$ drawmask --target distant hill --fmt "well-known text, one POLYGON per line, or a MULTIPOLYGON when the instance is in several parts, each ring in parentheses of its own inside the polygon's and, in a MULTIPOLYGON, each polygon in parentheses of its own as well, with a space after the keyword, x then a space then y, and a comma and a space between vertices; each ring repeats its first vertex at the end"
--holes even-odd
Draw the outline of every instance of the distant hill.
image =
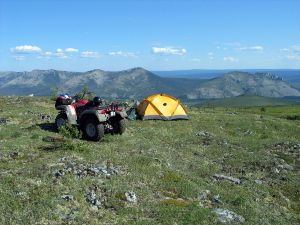
POLYGON ((104 97, 123 98, 141 98, 154 93, 164 92, 179 96, 185 95, 190 88, 194 89, 199 86, 202 81, 195 81, 188 79, 183 79, 179 78, 175 79, 171 78, 163 78, 152 73, 142 68, 135 68, 117 72, 112 72, 100 70, 93 70, 85 72, 72 72, 52 70, 34 70, 30 72, 4 72, 0 73, 0 95, 27 95, 31 94, 38 95, 50 95, 52 87, 60 87, 64 92, 75 93, 82 89, 85 84, 96 94, 104 97))
POLYGON ((279 77, 270 74, 260 73, 252 74, 245 72, 241 72, 238 71, 234 72, 230 72, 220 77, 208 80, 204 83, 198 88, 192 91, 188 95, 188 99, 214 98, 222 98, 238 96, 243 94, 252 95, 271 97, 298 96, 299 96, 300 91, 294 88, 289 84, 279 77))
POLYGON ((251 74, 246 72, 229 72, 216 78, 210 79, 167 78, 159 76, 142 68, 135 68, 116 72, 103 71, 98 69, 85 72, 74 72, 51 70, 34 70, 30 72, 0 72, 0 95, 27 95, 31 94, 38 95, 50 95, 52 87, 59 87, 65 92, 73 94, 81 90, 85 84, 96 94, 104 97, 115 98, 137 98, 139 99, 151 94, 164 92, 185 99, 200 99, 221 98, 237 96, 245 94, 273 97, 300 96, 300 91, 293 87, 288 83, 279 77, 266 73, 251 74))
POLYGON ((243 95, 241 96, 233 97, 229 98, 217 99, 208 100, 197 105, 207 106, 224 107, 243 107, 262 106, 282 106, 300 104, 300 102, 293 101, 292 99, 288 99, 276 98, 257 96, 251 95, 243 95))
MULTIPOLYGON (((227 73, 233 70, 209 70, 193 69, 191 70, 181 70, 159 71, 153 71, 153 73, 163 77, 174 78, 178 78, 199 79, 210 79, 222 76, 226 73, 227 73)), ((288 82, 293 86, 299 89, 300 89, 300 70, 298 69, 240 69, 237 71, 252 73, 263 73, 267 74, 267 73, 275 75, 281 77, 288 82)))

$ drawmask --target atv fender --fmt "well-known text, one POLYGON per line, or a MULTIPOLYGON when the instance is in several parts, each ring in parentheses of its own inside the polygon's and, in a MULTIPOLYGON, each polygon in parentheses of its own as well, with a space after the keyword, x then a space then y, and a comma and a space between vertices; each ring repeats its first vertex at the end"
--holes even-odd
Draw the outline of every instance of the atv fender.
POLYGON ((81 114, 80 118, 80 123, 82 122, 81 120, 84 118, 91 116, 96 116, 99 122, 104 122, 108 120, 108 116, 104 114, 100 114, 99 112, 92 110, 86 110, 81 114))
POLYGON ((69 123, 72 124, 77 124, 77 115, 75 109, 72 105, 67 105, 67 107, 65 108, 67 108, 66 112, 68 119, 69 123))
POLYGON ((75 109, 72 105, 59 105, 61 106, 57 106, 56 109, 63 111, 66 113, 68 120, 69 123, 72 124, 77 124, 77 117, 75 109))

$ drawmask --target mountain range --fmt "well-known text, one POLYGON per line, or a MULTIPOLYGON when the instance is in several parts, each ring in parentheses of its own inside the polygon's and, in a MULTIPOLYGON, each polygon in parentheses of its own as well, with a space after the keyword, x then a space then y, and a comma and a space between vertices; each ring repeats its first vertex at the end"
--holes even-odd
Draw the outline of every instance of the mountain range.
POLYGON ((28 72, 0 72, 0 95, 27 95, 31 94, 38 95, 50 95, 52 87, 59 87, 63 92, 67 92, 73 94, 78 92, 86 85, 97 95, 108 98, 135 98, 140 99, 151 94, 164 92, 185 99, 204 99, 232 97, 242 95, 255 95, 271 97, 300 96, 300 90, 294 87, 280 77, 267 73, 253 73, 237 71, 227 72, 221 76, 208 79, 178 78, 162 77, 140 67, 116 72, 103 71, 98 69, 85 72, 75 72, 52 70, 35 70, 28 72))
MULTIPOLYGON (((190 69, 192 70, 180 70, 158 71, 154 71, 152 72, 156 74, 163 77, 181 78, 200 79, 210 79, 222 76, 223 75, 232 71, 233 70, 226 69, 220 70, 222 69, 216 70, 190 69)), ((282 78, 297 88, 300 89, 300 69, 240 69, 236 71, 251 73, 253 74, 258 73, 265 73, 272 74, 278 76, 282 78)))

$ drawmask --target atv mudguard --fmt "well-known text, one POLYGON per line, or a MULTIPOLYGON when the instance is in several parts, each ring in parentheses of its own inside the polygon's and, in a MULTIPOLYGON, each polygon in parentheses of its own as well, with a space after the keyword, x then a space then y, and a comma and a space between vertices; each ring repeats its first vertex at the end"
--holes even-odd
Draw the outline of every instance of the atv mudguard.
POLYGON ((104 114, 100 114, 100 113, 94 110, 85 110, 80 116, 79 121, 80 121, 79 123, 83 122, 81 120, 81 119, 87 116, 96 116, 99 122, 104 122, 108 120, 108 116, 104 114))
POLYGON ((59 105, 61 106, 57 106, 56 109, 59 110, 64 111, 66 113, 68 120, 69 123, 72 124, 76 125, 77 123, 77 117, 75 109, 72 105, 59 105))

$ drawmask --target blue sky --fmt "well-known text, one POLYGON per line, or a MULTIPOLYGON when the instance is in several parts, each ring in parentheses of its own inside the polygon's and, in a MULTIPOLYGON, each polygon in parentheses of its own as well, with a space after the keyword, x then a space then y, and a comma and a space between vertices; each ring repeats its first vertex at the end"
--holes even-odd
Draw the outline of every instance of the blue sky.
POLYGON ((184 0, 179 1, 163 0, 97 0, 0 0, 0 71, 12 70, 19 71, 37 69, 53 69, 77 71, 84 71, 93 69, 120 70, 135 67, 143 67, 150 70, 207 69, 285 68, 300 69, 300 1, 296 0, 184 0))

